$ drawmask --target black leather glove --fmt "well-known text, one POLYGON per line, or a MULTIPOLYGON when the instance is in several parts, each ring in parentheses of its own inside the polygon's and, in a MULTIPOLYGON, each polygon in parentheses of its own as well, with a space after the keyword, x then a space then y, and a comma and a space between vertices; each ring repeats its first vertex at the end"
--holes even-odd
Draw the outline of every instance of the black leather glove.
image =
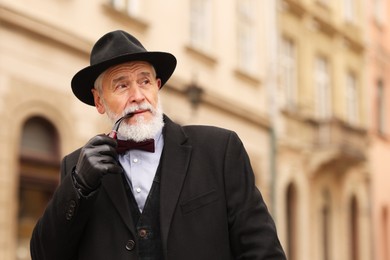
POLYGON ((117 158, 116 145, 117 147, 117 141, 105 135, 98 135, 89 140, 89 141, 82 149, 76 166, 74 175, 78 188, 83 195, 88 194, 96 189, 100 186, 102 177, 107 174, 115 174, 120 173, 124 170, 119 164, 117 158))

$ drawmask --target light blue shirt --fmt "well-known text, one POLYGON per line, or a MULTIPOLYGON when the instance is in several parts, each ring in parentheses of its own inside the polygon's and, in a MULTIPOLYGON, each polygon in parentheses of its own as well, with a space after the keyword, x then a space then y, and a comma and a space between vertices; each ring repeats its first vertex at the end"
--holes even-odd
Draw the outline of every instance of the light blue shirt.
POLYGON ((164 142, 161 130, 155 137, 155 153, 139 150, 130 150, 123 154, 119 156, 119 161, 125 171, 127 180, 132 191, 139 208, 140 212, 142 212, 147 198, 153 182, 159 163, 162 152, 164 142))

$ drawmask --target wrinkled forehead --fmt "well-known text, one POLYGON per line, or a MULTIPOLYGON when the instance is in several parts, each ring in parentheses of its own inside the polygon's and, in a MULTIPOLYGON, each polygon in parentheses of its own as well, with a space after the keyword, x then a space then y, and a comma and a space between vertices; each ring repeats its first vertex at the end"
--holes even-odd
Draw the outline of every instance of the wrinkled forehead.
POLYGON ((130 62, 123 63, 116 65, 112 66, 99 75, 94 84, 95 88, 101 91, 104 85, 111 85, 111 82, 116 78, 120 77, 121 75, 125 75, 128 77, 134 77, 134 81, 137 76, 142 76, 149 75, 153 78, 156 78, 156 72, 154 68, 150 63, 143 61, 132 61, 130 62))

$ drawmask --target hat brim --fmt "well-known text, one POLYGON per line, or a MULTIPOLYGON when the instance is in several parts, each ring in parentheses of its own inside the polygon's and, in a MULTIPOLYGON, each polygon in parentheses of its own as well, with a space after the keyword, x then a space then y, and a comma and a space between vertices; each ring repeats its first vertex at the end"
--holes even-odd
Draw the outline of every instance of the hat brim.
POLYGON ((74 94, 79 100, 89 105, 94 106, 94 99, 91 90, 94 86, 95 81, 99 75, 107 69, 115 65, 127 62, 136 61, 145 61, 151 64, 155 69, 157 76, 161 81, 161 89, 174 72, 177 63, 176 59, 172 54, 164 52, 144 52, 140 53, 125 54, 103 62, 85 68, 76 73, 71 82, 71 87, 74 94))

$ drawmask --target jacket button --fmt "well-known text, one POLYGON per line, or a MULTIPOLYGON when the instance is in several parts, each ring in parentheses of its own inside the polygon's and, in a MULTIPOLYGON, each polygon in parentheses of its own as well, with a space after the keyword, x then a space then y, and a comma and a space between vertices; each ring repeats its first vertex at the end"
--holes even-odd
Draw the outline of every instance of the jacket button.
POLYGON ((141 238, 145 238, 147 235, 147 230, 143 229, 140 229, 138 233, 141 238))
POLYGON ((71 200, 69 203, 69 205, 71 208, 75 208, 76 207, 76 203, 75 200, 71 200))
POLYGON ((129 240, 126 245, 126 249, 129 251, 132 251, 134 249, 135 245, 135 241, 133 240, 129 240))

